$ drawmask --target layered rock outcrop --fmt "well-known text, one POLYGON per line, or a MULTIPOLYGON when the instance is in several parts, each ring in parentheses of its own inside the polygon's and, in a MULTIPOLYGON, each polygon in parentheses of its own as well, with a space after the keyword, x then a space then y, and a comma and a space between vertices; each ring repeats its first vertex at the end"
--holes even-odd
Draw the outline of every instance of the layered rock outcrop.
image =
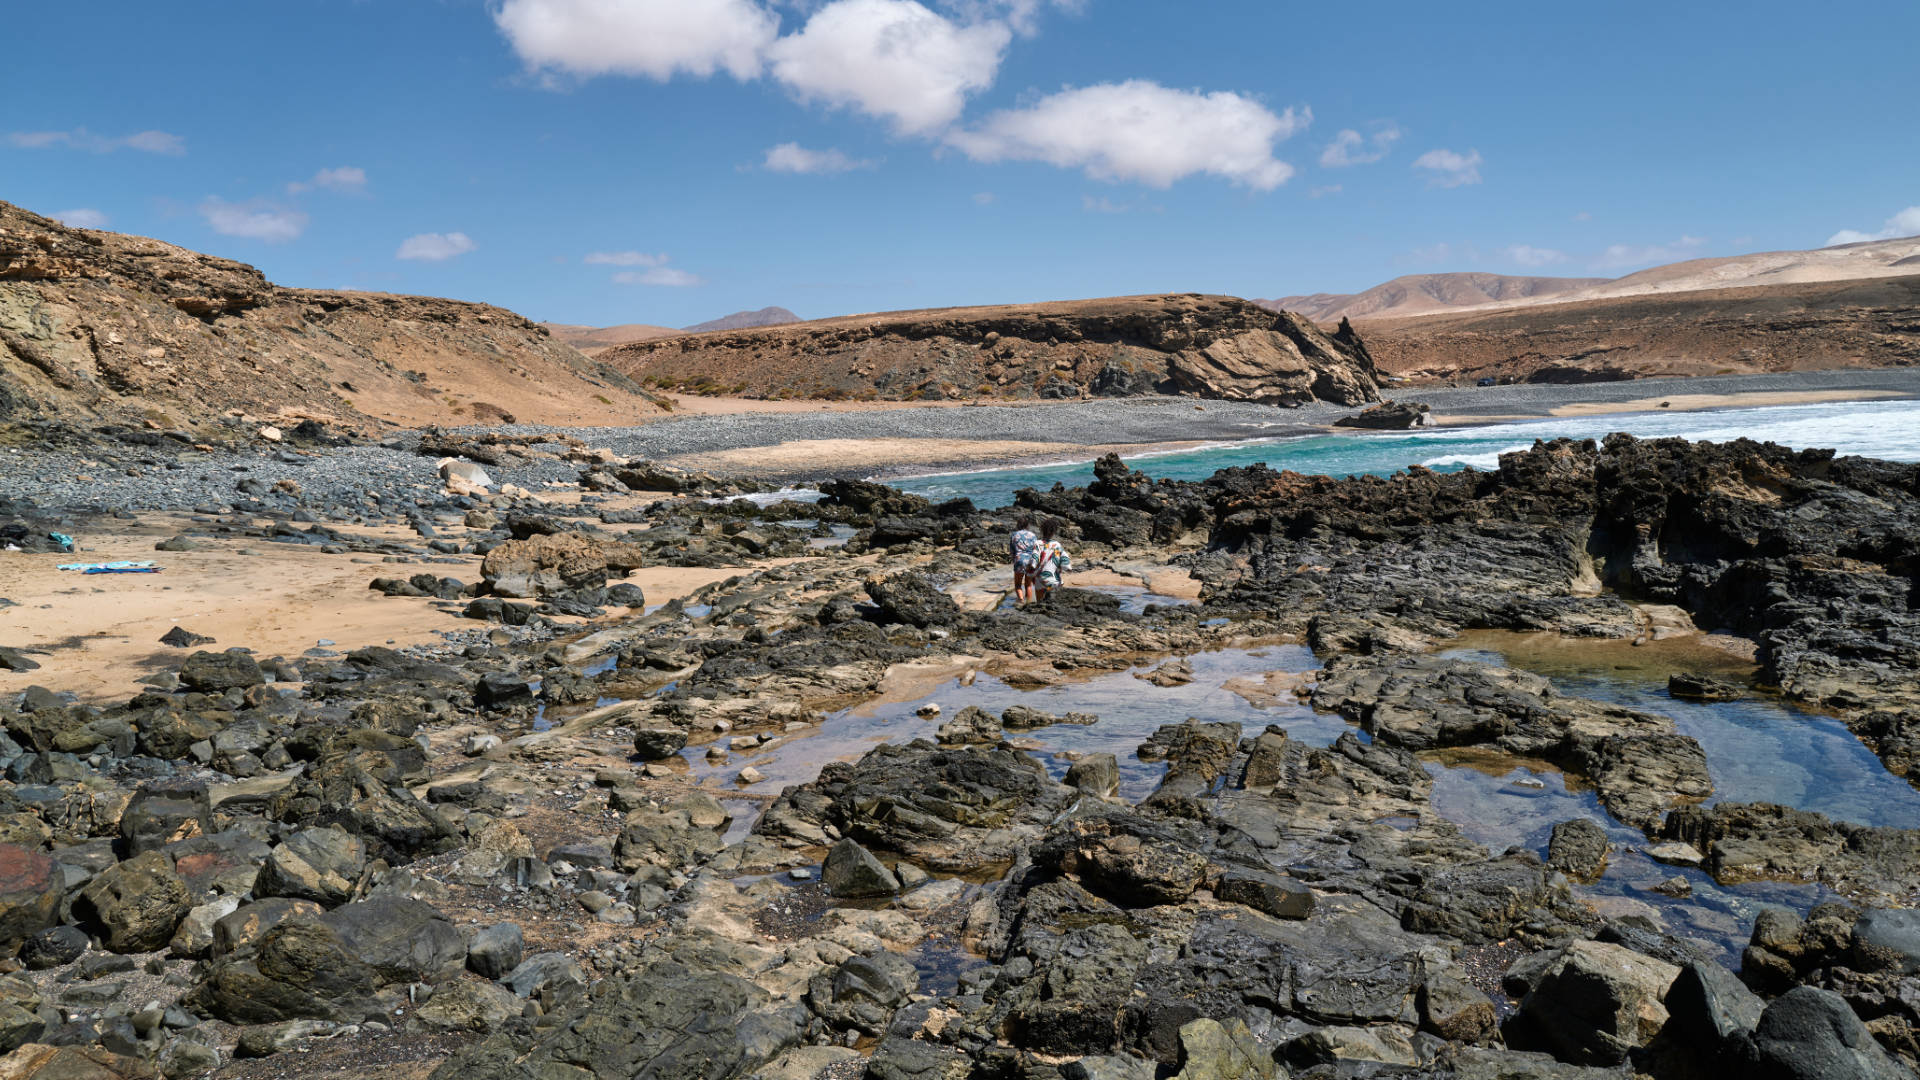
POLYGON ((519 314, 488 305, 431 298, 277 286, 252 266, 143 237, 73 228, 0 201, 0 421, 30 419, 152 421, 164 427, 196 426, 236 409, 266 417, 314 417, 368 425, 381 420, 404 423, 572 422, 589 418, 607 422, 658 412, 655 401, 617 373, 593 363, 519 314))
POLYGON ((1328 334, 1300 315, 1266 310, 1234 297, 1181 294, 1005 306, 912 311, 829 319, 778 327, 635 342, 604 353, 600 359, 647 385, 712 393, 741 393, 757 397, 865 398, 889 400, 984 398, 1012 399, 1126 396, 1161 393, 1289 405, 1319 400, 1354 406, 1379 399, 1373 360, 1350 325, 1328 334))

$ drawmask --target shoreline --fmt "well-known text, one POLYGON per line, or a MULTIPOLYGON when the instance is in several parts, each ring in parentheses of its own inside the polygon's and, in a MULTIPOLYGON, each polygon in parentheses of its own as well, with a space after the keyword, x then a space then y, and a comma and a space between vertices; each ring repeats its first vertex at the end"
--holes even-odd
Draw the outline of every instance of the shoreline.
MULTIPOLYGON (((1320 402, 1291 408, 1240 402, 1159 396, 1147 398, 807 413, 717 414, 628 427, 565 427, 522 425, 456 429, 454 434, 555 443, 488 472, 498 481, 549 494, 577 490, 581 464, 562 458, 559 443, 570 440, 626 458, 747 477, 776 487, 813 484, 832 477, 894 478, 1089 461, 1110 450, 1130 458, 1227 444, 1365 430, 1333 428, 1333 421, 1359 410, 1320 402)), ((110 440, 0 449, 0 507, 11 500, 86 514, 115 510, 213 513, 248 492, 237 485, 289 483, 318 500, 418 499, 441 490, 434 457, 418 454, 422 433, 402 430, 380 442, 303 450, 265 441, 207 452, 170 444, 158 449, 110 440)), ((1920 399, 1920 368, 1876 371, 1807 372, 1576 385, 1455 388, 1388 395, 1428 403, 1445 428, 1580 416, 1653 410, 1664 400, 1679 411, 1710 411, 1805 401, 1920 399)))
MULTIPOLYGON (((943 419, 956 413, 988 414, 975 437, 955 430, 959 424, 921 422, 922 434, 909 434, 890 421, 899 411, 871 410, 856 414, 873 433, 863 439, 876 453, 850 453, 849 438, 816 438, 765 419, 768 414, 722 414, 649 426, 667 447, 682 442, 700 447, 660 458, 679 467, 732 472, 779 484, 810 484, 858 468, 866 478, 881 480, 1086 462, 1112 451, 1127 459, 1210 446, 1329 434, 1371 434, 1368 430, 1335 428, 1333 421, 1360 410, 1320 403, 1293 408, 1182 398, 1151 398, 976 406, 962 410, 916 410, 918 422, 935 413, 943 419), (775 451, 782 462, 773 468, 753 460, 762 451, 775 451), (899 460, 887 451, 914 443, 914 461, 899 460), (1116 429, 1136 431, 1145 437, 1129 440, 1099 437, 1116 429), (714 420, 734 419, 731 432, 715 430, 714 420), (931 454, 916 444, 938 444, 931 454), (1064 438, 1044 438, 1050 429, 1064 438)), ((1634 380, 1617 383, 1440 388, 1401 393, 1383 387, 1383 398, 1425 401, 1433 407, 1438 427, 1465 428, 1567 417, 1654 412, 1666 401, 1673 412, 1705 412, 1781 405, 1920 398, 1920 369, 1875 371, 1813 372, 1634 380), (1686 393, 1648 393, 1657 387, 1686 393)))

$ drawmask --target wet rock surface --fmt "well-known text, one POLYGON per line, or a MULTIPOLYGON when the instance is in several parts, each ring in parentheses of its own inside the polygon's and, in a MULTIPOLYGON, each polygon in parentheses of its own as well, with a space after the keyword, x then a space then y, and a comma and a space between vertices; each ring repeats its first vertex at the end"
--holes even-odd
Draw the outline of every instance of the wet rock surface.
MULTIPOLYGON (((1077 560, 1189 569, 1208 587, 1202 604, 1129 613, 1112 594, 1068 587, 1044 603, 976 610, 953 599, 1001 563, 1007 516, 846 480, 819 506, 667 500, 626 509, 495 501, 444 504, 482 571, 472 585, 415 567, 382 572, 394 604, 444 604, 500 621, 435 646, 284 658, 183 644, 163 677, 124 702, 92 703, 25 686, 0 701, 0 1012, 0 1047, 40 1063, 201 1076, 246 1055, 305 1057, 387 1048, 440 1077, 734 1076, 1035 1077, 1524 1076, 1899 1075, 1920 1059, 1916 832, 1714 796, 1712 761, 1666 712, 1568 694, 1535 672, 1437 652, 1465 628, 1547 631, 1590 640, 1654 640, 1653 602, 1760 642, 1755 680, 1676 669, 1670 695, 1695 701, 1779 691, 1833 711, 1897 771, 1912 717, 1915 470, 1756 447, 1610 441, 1516 452, 1494 473, 1324 480, 1249 469, 1173 485, 1103 460, 1089 489, 1023 492, 1021 506, 1064 518, 1077 560), (1446 799, 1453 760, 1555 769, 1569 780, 1525 844, 1482 843, 1446 799), (1283 636, 1316 653, 1247 710, 1220 713, 1207 648, 1262 649, 1283 636), (624 607, 622 574, 659 563, 739 571, 651 612, 624 607), (1662 920, 1670 881, 1725 903, 1722 935, 1747 942, 1737 958, 1662 920), (1083 713, 1073 695, 1103 677, 1127 689, 1083 713), (808 521, 852 531, 844 548, 810 549, 808 521)), ((589 465, 628 487, 682 478, 605 461, 589 465)), ((539 444, 468 446, 503 456, 539 444)), ((314 543, 346 535, 306 521, 314 543)))

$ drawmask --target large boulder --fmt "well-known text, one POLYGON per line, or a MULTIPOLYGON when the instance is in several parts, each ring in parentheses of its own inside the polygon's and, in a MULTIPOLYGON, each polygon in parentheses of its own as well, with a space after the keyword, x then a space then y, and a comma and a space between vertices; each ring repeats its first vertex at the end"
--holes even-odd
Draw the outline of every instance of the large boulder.
POLYGON ((212 652, 201 651, 190 655, 180 669, 179 678, 182 685, 191 690, 213 693, 219 693, 229 689, 240 689, 263 684, 266 679, 260 665, 249 655, 240 651, 212 652))
POLYGON ((120 819, 119 831, 129 850, 135 854, 158 849, 182 840, 212 832, 212 811, 206 784, 197 782, 173 781, 144 784, 130 800, 120 819))
POLYGON ((900 853, 921 866, 952 871, 975 869, 1009 861, 1019 846, 1032 839, 1077 796, 1074 790, 1052 780, 1042 765, 1029 754, 998 744, 990 748, 946 748, 918 739, 906 745, 885 744, 875 748, 856 763, 829 763, 813 783, 787 789, 756 825, 755 832, 828 844, 824 825, 876 849, 900 853))
POLYGON ((1912 1075, 1881 1048, 1842 997, 1831 991, 1805 986, 1793 988, 1766 1007, 1751 1038, 1749 1056, 1752 1080, 1911 1080, 1912 1075))
POLYGON ((1556 824, 1551 831, 1547 860, 1549 865, 1579 881, 1592 882, 1600 877, 1606 866, 1610 845, 1606 832, 1598 823, 1586 818, 1578 818, 1556 824))
POLYGON ((1179 1028, 1180 1068, 1173 1080, 1271 1080, 1277 1074, 1274 1057, 1253 1037, 1244 1020, 1233 1018, 1224 1023, 1203 1017, 1179 1028))
POLYGON ((169 858, 160 852, 145 852, 112 866, 87 883, 74 907, 76 916, 101 928, 106 947, 116 953, 145 952, 166 948, 180 921, 193 905, 193 899, 169 858))
POLYGON ((367 864, 367 849, 364 840, 336 827, 301 830, 272 849, 261 869, 255 889, 257 895, 264 897, 278 896, 310 899, 327 906, 342 904, 351 897, 367 864))
POLYGON ((799 1042, 805 1023, 804 1010, 769 1010, 767 992, 735 976, 693 971, 676 963, 662 962, 600 984, 590 999, 576 999, 575 1012, 525 1033, 503 1030, 464 1050, 434 1072, 429 1080, 525 1080, 530 1077, 652 1077, 661 1080, 697 1080, 741 1075, 799 1042))
POLYGON ((1717 1059, 1756 1028, 1765 1004, 1728 969, 1711 961, 1694 961, 1683 966, 1663 1000, 1671 1018, 1662 1036, 1710 1062, 1717 1059))
POLYGON ((1681 969, 1615 944, 1578 940, 1565 948, 1525 997, 1508 1033, 1510 1045, 1549 1049, 1562 1059, 1582 1064, 1609 1065, 1626 1061, 1629 1052, 1650 1042, 1670 1019, 1663 1000, 1681 969))
POLYGON ((307 774, 276 794, 268 806, 274 820, 310 826, 334 825, 367 841, 370 855, 395 863, 446 850, 458 843, 455 829, 437 812, 409 792, 396 768, 385 778, 370 773, 368 764, 379 765, 366 756, 344 755, 317 762, 307 774))
POLYGON ((63 891, 60 877, 51 858, 42 852, 15 844, 0 844, 0 954, 11 954, 29 936, 53 926, 56 922, 63 891))
POLYGON ((380 1007, 373 996, 379 981, 374 969, 359 958, 334 928, 312 917, 293 916, 266 931, 251 950, 240 951, 215 963, 205 979, 190 995, 189 1003, 217 1018, 236 1024, 274 1023, 293 1019, 316 1019, 344 1022, 358 1021, 380 1007))
POLYGON ((602 539, 575 532, 560 532, 504 542, 488 553, 482 564, 481 573, 492 595, 511 598, 541 598, 559 596, 579 590, 602 588, 611 576, 623 576, 643 565, 643 550, 639 545, 602 539))
POLYGON ((823 866, 822 880, 830 896, 841 898, 865 898, 894 895, 900 891, 900 879, 866 848, 851 838, 843 838, 830 849, 823 866))
POLYGON ((393 896, 377 896, 333 909, 318 920, 332 929, 356 958, 371 967, 382 983, 440 982, 458 975, 466 966, 467 948, 464 936, 445 916, 425 902, 393 896))
POLYGON ((1434 422, 1430 406, 1422 402, 1389 400, 1335 421, 1335 426, 1383 430, 1403 430, 1432 425, 1434 422))
POLYGON ((923 574, 907 572, 883 579, 866 582, 866 591, 879 610, 879 622, 903 624, 921 628, 949 626, 959 621, 961 613, 957 603, 949 596, 932 585, 923 574))
POLYGON ((1862 971, 1875 972, 1886 971, 1902 975, 1920 974, 1920 909, 1903 908, 1899 909, 1874 909, 1863 914, 1853 925, 1851 947, 1853 966, 1862 971))
POLYGON ((671 871, 683 870, 708 859, 726 847, 720 832, 695 822, 689 809, 641 807, 628 813, 613 850, 615 862, 623 870, 631 872, 647 867, 657 867, 671 871))

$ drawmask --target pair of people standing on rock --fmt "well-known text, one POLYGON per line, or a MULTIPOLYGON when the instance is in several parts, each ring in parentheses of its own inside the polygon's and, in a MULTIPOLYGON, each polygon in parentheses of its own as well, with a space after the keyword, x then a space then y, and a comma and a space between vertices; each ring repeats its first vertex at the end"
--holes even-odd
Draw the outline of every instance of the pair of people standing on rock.
POLYGON ((1062 574, 1071 569, 1071 558, 1056 537, 1061 525, 1058 520, 1050 517, 1041 519, 1037 534, 1032 516, 1023 514, 1016 519, 1014 531, 1009 542, 1009 553, 1013 565, 1015 597, 1017 601, 1045 599, 1060 586, 1062 574))

